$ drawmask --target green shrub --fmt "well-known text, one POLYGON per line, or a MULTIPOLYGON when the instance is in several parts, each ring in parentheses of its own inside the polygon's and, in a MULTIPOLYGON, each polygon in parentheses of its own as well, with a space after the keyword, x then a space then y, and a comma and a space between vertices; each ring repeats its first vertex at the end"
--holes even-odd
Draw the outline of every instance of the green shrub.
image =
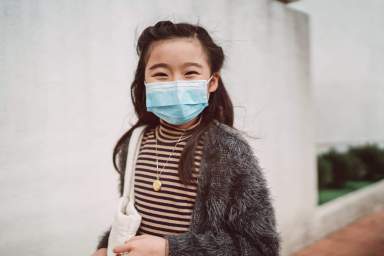
POLYGON ((348 158, 345 154, 337 152, 334 148, 331 148, 328 152, 323 154, 322 157, 328 161, 329 161, 330 165, 331 165, 332 175, 331 181, 332 182, 328 183, 328 187, 333 188, 339 188, 343 187, 348 178, 349 169, 349 165, 348 158))
POLYGON ((319 197, 319 204, 322 204, 355 190, 369 185, 379 180, 384 178, 384 150, 373 144, 368 144, 361 146, 350 146, 347 152, 341 153, 337 152, 333 147, 325 153, 319 154, 317 158, 319 197))
POLYGON ((333 180, 332 165, 330 160, 328 159, 323 155, 319 155, 318 158, 317 164, 318 176, 318 187, 321 188, 325 188, 331 185, 331 184, 333 180))
POLYGON ((353 181, 360 180, 364 180, 368 173, 368 172, 367 168, 365 164, 360 158, 348 151, 348 152, 344 153, 347 161, 347 169, 348 175, 347 173, 348 180, 355 180, 353 181))
POLYGON ((366 167, 366 172, 363 178, 369 180, 378 180, 384 177, 384 150, 379 148, 377 145, 373 144, 365 144, 367 145, 350 147, 348 153, 357 157, 363 162, 366 167))

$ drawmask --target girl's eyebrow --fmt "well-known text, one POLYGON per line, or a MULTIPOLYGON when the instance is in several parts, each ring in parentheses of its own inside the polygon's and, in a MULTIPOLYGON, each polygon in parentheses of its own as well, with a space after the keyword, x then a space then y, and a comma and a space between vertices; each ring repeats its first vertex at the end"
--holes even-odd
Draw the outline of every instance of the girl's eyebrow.
POLYGON ((199 68, 203 68, 203 66, 201 64, 193 62, 187 62, 183 64, 184 68, 186 66, 195 66, 199 68))
MULTIPOLYGON (((165 63, 156 63, 149 67, 149 70, 151 70, 161 67, 165 68, 169 68, 169 65, 165 63)), ((195 62, 187 62, 182 65, 183 67, 190 66, 195 66, 199 68, 203 68, 204 67, 200 64, 195 62)))
POLYGON ((165 63, 158 63, 156 64, 155 64, 150 67, 149 66, 149 70, 152 70, 156 68, 161 67, 168 68, 168 65, 165 63))

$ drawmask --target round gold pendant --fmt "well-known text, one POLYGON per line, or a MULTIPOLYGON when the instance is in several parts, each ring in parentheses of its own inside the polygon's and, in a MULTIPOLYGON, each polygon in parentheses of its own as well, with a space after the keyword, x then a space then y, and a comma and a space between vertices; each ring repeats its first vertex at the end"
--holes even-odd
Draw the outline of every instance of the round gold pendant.
POLYGON ((155 191, 159 191, 161 187, 161 185, 162 185, 160 180, 156 179, 157 180, 154 180, 153 184, 153 188, 155 191))

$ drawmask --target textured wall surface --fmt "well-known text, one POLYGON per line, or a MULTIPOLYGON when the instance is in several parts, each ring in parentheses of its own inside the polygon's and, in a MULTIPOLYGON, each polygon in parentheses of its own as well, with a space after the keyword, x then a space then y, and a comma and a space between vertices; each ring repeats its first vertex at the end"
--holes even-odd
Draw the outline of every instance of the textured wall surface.
POLYGON ((316 141, 320 149, 335 145, 358 144, 366 141, 384 143, 384 35, 383 31, 384 25, 384 2, 380 0, 361 1, 357 0, 324 0, 320 1, 314 0, 306 0, 288 5, 305 12, 311 17, 311 33, 312 77, 316 119, 316 141))
POLYGON ((89 255, 96 245, 97 239, 111 222, 117 199, 117 175, 113 169, 111 160, 113 147, 118 137, 134 122, 129 89, 137 59, 134 49, 136 39, 141 30, 161 19, 199 23, 205 27, 223 48, 227 57, 222 75, 235 106, 236 120, 234 126, 259 139, 249 139, 267 177, 274 201, 279 227, 284 237, 283 252, 288 252, 290 245, 314 211, 316 203, 313 120, 309 81, 309 39, 308 16, 279 2, 270 0, 211 1, 151 1, 150 5, 143 1, 96 1, 0 0, 0 165, 2 169, 0 183, 2 210, 0 214, 0 254, 15 255, 89 255))
MULTIPOLYGON (((384 36, 383 32, 384 22, 384 2, 380 0, 361 1, 357 0, 340 0, 336 1, 328 0, 306 0, 291 4, 289 7, 305 12, 310 18, 311 91, 315 108, 315 135, 316 151, 320 152, 335 147, 341 150, 345 150, 351 145, 372 142, 384 146, 384 36)), ((383 197, 383 190, 384 180, 369 187, 355 191, 321 206, 317 207, 310 225, 302 225, 299 237, 288 238, 285 242, 287 247, 291 248, 303 246, 367 214, 384 208, 383 197)))

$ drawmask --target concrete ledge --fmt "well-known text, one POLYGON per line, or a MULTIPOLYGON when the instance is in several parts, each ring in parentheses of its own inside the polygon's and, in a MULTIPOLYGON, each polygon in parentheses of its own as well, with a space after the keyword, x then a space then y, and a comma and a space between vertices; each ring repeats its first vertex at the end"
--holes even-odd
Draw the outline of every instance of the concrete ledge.
POLYGON ((322 238, 328 234, 336 230, 341 228, 350 223, 365 215, 384 209, 384 179, 367 187, 358 190, 319 206, 316 211, 310 232, 310 238, 307 244, 311 243, 322 238))
POLYGON ((307 212, 304 218, 303 214, 288 226, 283 227, 285 233, 289 233, 289 237, 285 235, 282 248, 282 256, 288 256, 321 239, 333 232, 351 223, 364 216, 384 209, 384 179, 371 185, 360 189, 326 203, 320 206, 317 206, 313 212, 307 212))

